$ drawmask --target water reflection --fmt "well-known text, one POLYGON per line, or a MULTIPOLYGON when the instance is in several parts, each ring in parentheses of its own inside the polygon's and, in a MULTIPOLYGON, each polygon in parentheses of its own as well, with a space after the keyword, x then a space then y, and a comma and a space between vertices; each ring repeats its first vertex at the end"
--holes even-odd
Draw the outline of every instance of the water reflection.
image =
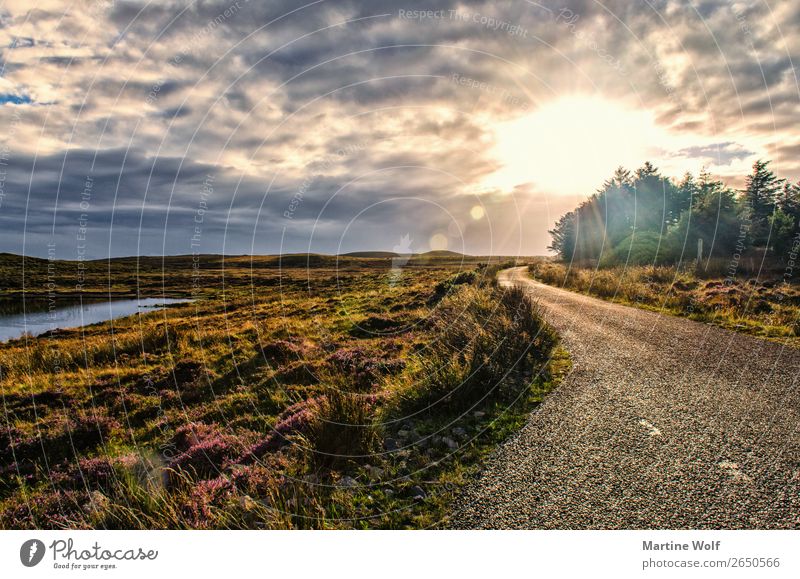
POLYGON ((170 298, 142 298, 123 300, 85 302, 58 299, 53 310, 47 300, 26 300, 23 305, 22 300, 0 300, 0 341, 18 338, 27 332, 35 336, 56 329, 73 328, 128 316, 141 312, 146 312, 162 308, 170 304, 185 303, 191 300, 170 298))

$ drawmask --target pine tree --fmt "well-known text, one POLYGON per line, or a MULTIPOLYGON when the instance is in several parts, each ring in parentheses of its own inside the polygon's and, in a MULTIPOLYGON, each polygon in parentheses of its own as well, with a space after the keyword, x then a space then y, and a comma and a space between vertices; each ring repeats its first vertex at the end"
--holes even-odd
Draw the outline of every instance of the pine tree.
POLYGON ((796 224, 800 217, 800 180, 797 183, 793 184, 786 182, 777 202, 779 208, 793 219, 796 224))
POLYGON ((623 167, 619 166, 615 171, 614 175, 610 181, 610 185, 619 187, 632 186, 632 180, 631 173, 623 167))
POLYGON ((778 194, 783 184, 783 180, 778 178, 768 167, 770 162, 758 160, 753 164, 753 173, 746 178, 746 186, 743 193, 751 221, 751 232, 753 244, 757 246, 764 246, 768 243, 770 228, 770 218, 775 209, 778 194))
POLYGON ((800 233, 800 182, 793 184, 787 182, 777 200, 777 209, 771 217, 770 222, 772 229, 772 243, 776 256, 788 261, 789 255, 795 245, 797 237, 800 233))
POLYGON ((675 223, 679 220, 682 213, 690 209, 692 205, 697 199, 699 195, 699 186, 692 173, 687 172, 677 187, 673 200, 671 214, 671 223, 675 223))
POLYGON ((674 223, 686 207, 682 207, 679 191, 673 182, 659 173, 658 169, 648 161, 641 168, 636 171, 633 186, 636 196, 636 220, 635 227, 636 231, 652 231, 660 235, 665 232, 668 225, 674 223))
POLYGON ((577 236, 576 217, 575 212, 569 212, 561 217, 552 230, 549 231, 552 238, 551 245, 547 248, 556 252, 563 261, 572 261, 576 247, 577 236))
POLYGON ((643 180, 649 177, 658 177, 658 170, 648 161, 646 161, 643 166, 636 171, 635 174, 636 179, 643 180))
POLYGON ((694 258, 698 239, 702 239, 705 256, 720 256, 731 255, 736 249, 740 232, 739 204, 733 191, 729 189, 721 182, 713 179, 707 172, 702 171, 691 210, 683 213, 677 224, 670 229, 667 242, 668 250, 676 260, 690 260, 694 258))

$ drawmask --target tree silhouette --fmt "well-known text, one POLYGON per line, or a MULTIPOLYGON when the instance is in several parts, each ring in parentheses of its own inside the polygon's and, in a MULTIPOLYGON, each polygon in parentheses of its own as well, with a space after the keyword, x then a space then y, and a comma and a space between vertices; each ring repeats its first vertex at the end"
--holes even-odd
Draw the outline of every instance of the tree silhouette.
POLYGON ((769 240, 770 224, 770 218, 775 209, 777 195, 783 185, 783 180, 778 178, 768 167, 770 161, 757 160, 753 166, 753 172, 746 179, 746 186, 744 190, 744 198, 751 221, 751 231, 752 241, 755 246, 766 246, 769 240))

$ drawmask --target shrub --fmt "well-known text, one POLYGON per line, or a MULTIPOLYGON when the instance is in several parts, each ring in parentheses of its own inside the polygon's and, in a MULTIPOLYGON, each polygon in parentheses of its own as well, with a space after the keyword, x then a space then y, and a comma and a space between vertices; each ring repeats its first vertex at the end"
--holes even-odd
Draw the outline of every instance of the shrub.
POLYGON ((376 448, 379 439, 378 432, 374 423, 374 407, 375 397, 348 390, 346 381, 335 376, 328 379, 324 395, 320 400, 317 419, 312 422, 308 438, 314 450, 314 461, 320 466, 334 468, 350 460, 358 461, 366 457, 376 448))
POLYGON ((353 325, 349 331, 351 336, 361 338, 368 338, 384 336, 392 334, 400 334, 406 332, 409 328, 408 321, 404 316, 391 315, 387 316, 377 315, 370 315, 363 320, 353 325))
POLYGON ((320 398, 312 398, 295 404, 286 409, 279 417, 272 431, 263 439, 252 446, 243 458, 241 462, 248 462, 255 458, 260 458, 269 452, 275 451, 289 442, 289 435, 305 435, 309 433, 318 417, 320 406, 320 398))
POLYGON ((384 375, 398 373, 404 368, 405 363, 402 359, 381 357, 362 348, 358 347, 337 350, 328 359, 328 364, 334 372, 347 376, 357 390, 363 391, 373 389, 384 375))
POLYGON ((261 348, 263 356, 268 360, 280 363, 302 360, 304 355, 304 351, 300 344, 286 340, 279 340, 272 343, 265 345, 261 348))
MULTIPOLYGON (((226 462, 233 459, 241 454, 242 441, 231 435, 223 433, 215 426, 193 423, 178 428, 171 443, 180 453, 169 462, 169 468, 175 471, 184 471, 195 478, 204 479, 216 476, 221 470, 226 462)), ((175 477, 170 475, 170 484, 175 483, 175 477)))
POLYGON ((652 264, 660 259, 664 258, 663 236, 658 233, 642 231, 629 236, 617 244, 612 251, 603 255, 600 262, 602 266, 615 264, 636 265, 652 264))
POLYGON ((438 301, 453 291, 458 286, 466 284, 474 284, 478 277, 476 271, 462 271, 439 283, 435 286, 433 299, 438 301))
POLYGON ((514 381, 505 379, 510 375, 547 360, 556 342, 555 334, 543 323, 538 307, 522 288, 503 289, 486 287, 482 288, 465 286, 442 302, 433 321, 437 338, 432 342, 422 358, 417 358, 409 383, 401 391, 397 410, 404 412, 421 411, 442 403, 453 409, 460 410, 488 399, 507 400, 513 397, 507 387, 514 381))
POLYGON ((220 435, 203 440, 177 456, 169 464, 170 469, 182 470, 192 474, 195 478, 202 479, 219 474, 224 461, 238 455, 238 446, 230 436, 220 435))
POLYGON ((120 480, 129 476, 134 476, 141 479, 146 479, 152 476, 157 468, 148 460, 135 452, 114 457, 102 456, 90 458, 81 458, 68 472, 65 482, 69 488, 82 489, 87 487, 91 490, 100 490, 107 493, 111 493, 120 480))
POLYGON ((86 529, 91 527, 84 521, 85 513, 89 507, 89 495, 83 491, 65 490, 45 491, 35 494, 24 501, 10 503, 0 514, 0 528, 7 529, 86 529))
POLYGON ((297 361, 280 367, 276 370, 273 376, 276 381, 281 384, 312 385, 318 383, 317 369, 314 364, 304 361, 297 361))
POLYGON ((109 435, 111 431, 120 427, 119 423, 100 410, 95 413, 78 412, 76 416, 55 416, 40 428, 41 436, 36 435, 14 439, 14 454, 11 453, 11 440, 2 455, 10 460, 12 456, 16 456, 17 466, 21 471, 29 472, 33 464, 45 462, 45 456, 48 464, 54 464, 65 460, 74 459, 77 453, 92 451, 109 435))
POLYGON ((214 522, 218 516, 217 511, 221 510, 225 503, 233 496, 234 487, 226 477, 218 477, 213 479, 200 481, 190 489, 182 506, 182 514, 188 524, 194 529, 213 528, 214 522))

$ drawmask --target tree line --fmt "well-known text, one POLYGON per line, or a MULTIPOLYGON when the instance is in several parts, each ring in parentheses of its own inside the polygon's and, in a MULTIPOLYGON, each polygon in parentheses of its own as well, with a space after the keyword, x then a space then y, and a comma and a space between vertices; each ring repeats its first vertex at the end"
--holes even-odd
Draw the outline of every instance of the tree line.
POLYGON ((770 162, 758 160, 754 165, 742 191, 733 190, 703 170, 697 178, 689 172, 678 182, 664 176, 649 162, 633 173, 620 166, 598 191, 572 211, 562 216, 550 232, 552 239, 550 248, 566 261, 596 260, 600 265, 666 263, 694 260, 698 255, 698 245, 702 246, 702 257, 726 257, 755 248, 764 248, 779 259, 787 260, 800 231, 800 182, 792 183, 777 176, 769 167, 770 162))

